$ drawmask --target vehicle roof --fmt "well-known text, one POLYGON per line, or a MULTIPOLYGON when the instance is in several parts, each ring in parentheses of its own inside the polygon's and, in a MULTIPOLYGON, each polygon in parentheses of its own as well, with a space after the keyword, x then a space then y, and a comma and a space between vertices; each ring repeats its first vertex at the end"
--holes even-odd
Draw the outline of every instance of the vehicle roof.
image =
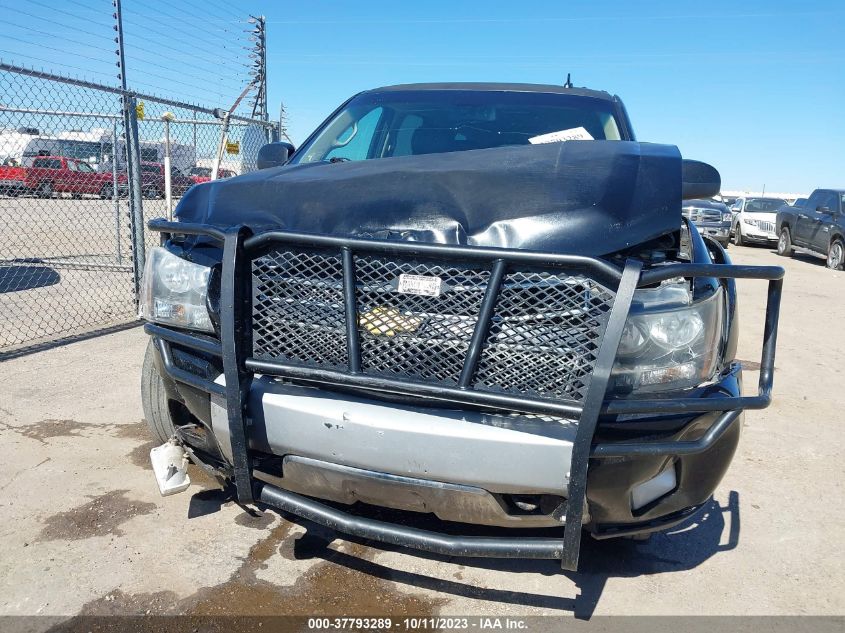
POLYGON ((692 199, 684 200, 682 204, 682 208, 700 207, 715 208, 722 207, 726 207, 725 203, 720 201, 711 199, 703 199, 692 199))
POLYGON ((582 88, 568 88, 558 85, 519 83, 460 82, 446 82, 444 83, 423 83, 401 84, 387 86, 371 89, 363 92, 370 93, 401 91, 438 91, 449 90, 515 92, 530 92, 562 94, 591 97, 611 101, 615 96, 605 91, 582 88))

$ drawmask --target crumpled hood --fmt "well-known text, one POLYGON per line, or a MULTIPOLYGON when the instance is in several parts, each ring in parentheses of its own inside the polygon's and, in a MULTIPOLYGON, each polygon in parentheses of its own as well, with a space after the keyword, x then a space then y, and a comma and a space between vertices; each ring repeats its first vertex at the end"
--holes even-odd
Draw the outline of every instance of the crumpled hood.
POLYGON ((561 143, 519 146, 338 163, 315 163, 268 169, 193 187, 181 201, 175 213, 180 221, 210 224, 222 228, 243 224, 257 232, 274 229, 339 236, 515 248, 597 256, 612 253, 680 229, 681 221, 681 155, 675 146, 619 141, 572 141, 561 143))

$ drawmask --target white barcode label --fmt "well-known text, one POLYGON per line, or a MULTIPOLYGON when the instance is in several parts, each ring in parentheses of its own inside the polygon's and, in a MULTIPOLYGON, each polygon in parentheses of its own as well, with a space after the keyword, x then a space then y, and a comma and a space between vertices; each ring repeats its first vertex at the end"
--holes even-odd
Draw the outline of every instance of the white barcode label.
POLYGON ((398 284, 398 293, 438 297, 441 293, 442 281, 440 277, 408 274, 400 274, 398 284))

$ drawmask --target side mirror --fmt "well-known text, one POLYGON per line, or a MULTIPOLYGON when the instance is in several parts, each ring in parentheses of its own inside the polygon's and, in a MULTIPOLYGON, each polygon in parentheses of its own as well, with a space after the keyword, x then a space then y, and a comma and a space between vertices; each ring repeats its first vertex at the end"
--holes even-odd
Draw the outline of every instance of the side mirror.
POLYGON ((821 213, 830 213, 830 208, 827 206, 817 206, 815 210, 821 213))
POLYGON ((682 199, 685 200, 701 198, 709 198, 719 194, 721 187, 721 178, 719 172, 713 167, 706 163, 698 161, 684 159, 682 162, 682 199))
POLYGON ((295 150, 294 146, 288 142, 280 141, 263 145, 259 150, 256 163, 258 169, 264 169, 285 165, 295 150))

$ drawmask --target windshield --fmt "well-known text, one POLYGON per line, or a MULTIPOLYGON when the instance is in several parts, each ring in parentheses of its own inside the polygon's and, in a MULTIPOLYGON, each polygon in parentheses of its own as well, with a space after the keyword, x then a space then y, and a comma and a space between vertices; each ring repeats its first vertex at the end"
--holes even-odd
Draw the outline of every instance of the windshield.
POLYGON ((747 200, 745 211, 750 212, 768 212, 777 211, 782 206, 786 204, 785 200, 772 198, 755 198, 747 200))
POLYGON ((414 155, 527 144, 535 137, 556 132, 571 132, 584 139, 621 140, 620 130, 613 113, 613 103, 599 98, 551 93, 454 90, 368 92, 354 98, 338 113, 295 156, 291 163, 357 160, 414 155))

